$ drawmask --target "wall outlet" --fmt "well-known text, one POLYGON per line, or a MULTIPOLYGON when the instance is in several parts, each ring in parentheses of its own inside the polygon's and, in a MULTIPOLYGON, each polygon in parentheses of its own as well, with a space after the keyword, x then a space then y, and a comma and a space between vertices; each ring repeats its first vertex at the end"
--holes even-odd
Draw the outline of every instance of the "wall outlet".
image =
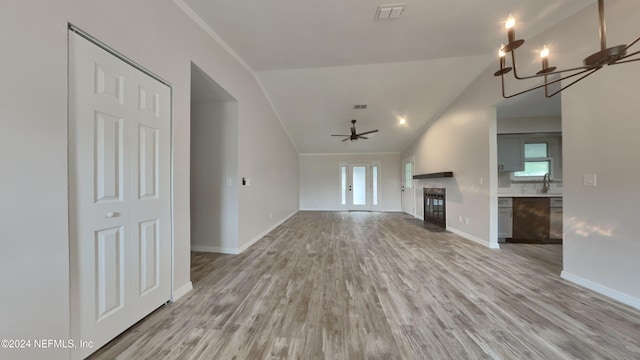
POLYGON ((463 222, 463 218, 460 214, 458 217, 458 220, 461 224, 463 222))
POLYGON ((469 218, 467 217, 465 217, 465 224, 468 225, 469 225, 469 218))
POLYGON ((483 177, 480 177, 479 180, 479 185, 482 186, 484 185, 484 181, 483 177))

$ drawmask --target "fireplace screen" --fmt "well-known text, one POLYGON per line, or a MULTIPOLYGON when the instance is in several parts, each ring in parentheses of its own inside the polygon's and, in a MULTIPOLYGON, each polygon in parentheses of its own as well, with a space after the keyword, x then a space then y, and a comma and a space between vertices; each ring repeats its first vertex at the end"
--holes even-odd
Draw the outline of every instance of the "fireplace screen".
POLYGON ((440 226, 446 228, 446 188, 425 188, 423 189, 424 195, 424 221, 432 223, 440 226))

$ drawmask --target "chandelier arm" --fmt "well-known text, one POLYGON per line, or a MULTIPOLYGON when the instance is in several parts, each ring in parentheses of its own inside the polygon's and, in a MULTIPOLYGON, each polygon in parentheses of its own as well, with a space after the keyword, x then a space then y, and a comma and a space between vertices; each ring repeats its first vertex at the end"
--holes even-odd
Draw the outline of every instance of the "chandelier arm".
POLYGON ((501 76, 502 80, 502 94, 503 98, 510 98, 536 90, 543 87, 549 85, 547 84, 543 84, 530 89, 525 90, 511 95, 506 95, 505 88, 505 86, 504 75, 501 76))
MULTIPOLYGON (((618 61, 614 63, 609 64, 611 65, 615 65, 627 63, 631 62, 640 61, 640 58, 635 59, 621 61, 618 61)), ((638 53, 640 53, 639 51, 638 53)))
POLYGON ((542 77, 546 75, 551 75, 560 74, 564 72, 577 71, 581 71, 577 73, 569 76, 569 77, 574 76, 593 69, 593 67, 585 66, 559 70, 554 71, 543 74, 536 74, 528 76, 519 76, 517 72, 517 68, 515 58, 515 50, 511 50, 512 58, 512 65, 515 78, 519 80, 533 79, 542 77))
POLYGON ((586 74, 573 81, 567 85, 562 87, 558 90, 550 94, 547 93, 547 89, 545 87, 545 97, 549 98, 557 94, 583 79, 597 71, 601 69, 601 67, 593 69, 586 74))
MULTIPOLYGON (((588 72, 588 73, 563 88, 559 91, 552 94, 546 97, 550 97, 561 91, 565 88, 570 86, 576 82, 586 77, 596 71, 601 69, 601 67, 597 67, 599 68, 594 68, 583 70, 577 73, 564 77, 559 78, 554 80, 550 82, 545 82, 545 83, 523 91, 517 93, 512 95, 507 96, 505 90, 505 86, 504 75, 505 74, 501 75, 502 81, 502 94, 504 98, 511 98, 528 92, 542 88, 579 75, 583 74, 588 72)), ((545 97, 547 92, 545 87, 545 97)))
POLYGON ((615 60, 614 62, 610 63, 610 65, 614 65, 619 63, 623 63, 633 61, 637 61, 638 59, 627 60, 625 61, 620 61, 638 54, 640 54, 640 51, 635 51, 635 52, 628 54, 615 60))
MULTIPOLYGON (((640 37, 639 37, 636 39, 628 45, 627 46, 625 49, 625 51, 627 50, 638 42, 640 41, 640 37)), ((628 56, 630 55, 627 55, 624 57, 628 56)))

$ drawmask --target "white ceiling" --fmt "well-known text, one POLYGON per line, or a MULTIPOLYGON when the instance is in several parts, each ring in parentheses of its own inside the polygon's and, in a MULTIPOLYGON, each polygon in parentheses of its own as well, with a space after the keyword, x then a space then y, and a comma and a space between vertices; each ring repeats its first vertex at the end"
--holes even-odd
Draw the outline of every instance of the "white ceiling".
POLYGON ((373 21, 377 6, 395 1, 376 3, 369 0, 270 0, 183 0, 255 73, 298 151, 304 153, 401 152, 419 135, 426 125, 449 105, 494 59, 497 48, 505 39, 503 21, 511 12, 518 20, 518 35, 525 38, 535 35, 595 1, 591 0, 453 0, 442 1, 405 0, 406 8, 399 20, 373 21), (380 130, 368 140, 344 143, 329 134, 348 132, 352 118, 358 119, 357 131, 380 130), (403 127, 397 124, 397 116, 407 116, 408 125, 403 127), (368 104, 367 110, 353 110, 354 104, 368 104))

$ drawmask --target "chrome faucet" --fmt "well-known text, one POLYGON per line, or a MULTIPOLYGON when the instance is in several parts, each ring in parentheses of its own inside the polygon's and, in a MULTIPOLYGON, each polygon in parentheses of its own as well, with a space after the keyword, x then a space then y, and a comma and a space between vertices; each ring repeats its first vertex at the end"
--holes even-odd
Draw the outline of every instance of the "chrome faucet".
POLYGON ((550 184, 551 182, 550 173, 545 173, 543 178, 543 182, 542 193, 547 193, 550 189, 551 188, 550 184))

